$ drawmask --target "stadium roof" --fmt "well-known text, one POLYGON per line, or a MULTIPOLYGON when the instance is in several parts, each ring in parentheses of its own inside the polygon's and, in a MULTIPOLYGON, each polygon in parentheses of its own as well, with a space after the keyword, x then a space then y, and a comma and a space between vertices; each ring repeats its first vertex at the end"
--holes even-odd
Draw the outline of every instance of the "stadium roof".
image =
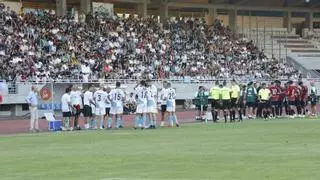
MULTIPOLYGON (((164 2, 168 2, 168 6, 172 7, 191 8, 207 8, 230 9, 248 10, 259 11, 277 11, 308 12, 312 11, 313 12, 320 12, 320 0, 311 0, 307 3, 308 0, 92 0, 95 2, 118 3, 122 4, 129 9, 133 7, 128 3, 141 3, 147 1, 151 6, 159 4, 164 2)), ((55 5, 56 0, 22 0, 25 3, 43 3, 55 5)), ((68 5, 80 5, 80 0, 67 0, 68 5)), ((20 0, 8 0, 13 1, 19 2, 20 0)))

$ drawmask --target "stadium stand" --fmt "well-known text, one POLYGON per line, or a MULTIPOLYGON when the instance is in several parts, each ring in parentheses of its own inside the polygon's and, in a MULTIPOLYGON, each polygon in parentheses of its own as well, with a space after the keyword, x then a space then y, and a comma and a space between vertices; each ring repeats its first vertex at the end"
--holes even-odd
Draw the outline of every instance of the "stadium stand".
POLYGON ((60 18, 50 13, 39 10, 19 16, 14 12, 1 8, 0 13, 0 35, 0 66, 4 68, 0 73, 0 78, 9 81, 60 81, 68 79, 82 79, 85 83, 92 79, 134 79, 142 76, 154 79, 161 78, 180 79, 187 76, 199 79, 232 78, 241 79, 296 78, 299 76, 299 72, 290 65, 280 60, 266 56, 263 51, 258 49, 252 41, 235 36, 228 27, 224 27, 220 21, 216 19, 212 26, 206 26, 204 19, 190 18, 185 18, 170 20, 163 24, 158 23, 158 19, 152 18, 140 19, 132 16, 125 18, 116 16, 110 17, 105 17, 97 14, 93 17, 87 17, 86 23, 79 23, 67 18, 60 18))

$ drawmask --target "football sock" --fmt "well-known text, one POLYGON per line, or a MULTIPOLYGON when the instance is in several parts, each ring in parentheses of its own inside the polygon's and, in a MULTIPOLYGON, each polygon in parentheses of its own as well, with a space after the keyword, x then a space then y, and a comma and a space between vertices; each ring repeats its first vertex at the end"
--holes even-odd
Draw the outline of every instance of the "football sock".
POLYGON ((109 129, 112 125, 112 118, 110 117, 108 117, 107 124, 107 125, 109 129))
POLYGON ((170 115, 168 117, 168 122, 169 126, 172 126, 173 122, 173 117, 174 116, 170 115))
POLYGON ((238 111, 239 115, 239 120, 243 120, 242 115, 242 110, 240 110, 238 111))
POLYGON ((272 107, 272 114, 274 118, 276 115, 275 111, 275 107, 272 107))
POLYGON ((179 122, 178 122, 176 114, 174 114, 172 118, 173 118, 173 122, 176 124, 179 124, 179 122))
POLYGON ((117 118, 116 116, 116 126, 118 129, 121 125, 121 119, 119 115, 117 118))

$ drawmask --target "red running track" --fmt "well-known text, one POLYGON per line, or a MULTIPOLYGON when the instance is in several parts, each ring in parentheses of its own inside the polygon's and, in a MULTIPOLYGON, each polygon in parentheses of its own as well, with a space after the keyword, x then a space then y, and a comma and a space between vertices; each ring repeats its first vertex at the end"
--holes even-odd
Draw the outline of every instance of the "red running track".
MULTIPOLYGON (((30 121, 27 119, 14 119, 10 120, 0 120, 0 135, 4 135, 22 133, 27 133, 29 129, 29 125, 30 121)), ((191 111, 186 111, 188 112, 177 112, 177 115, 179 122, 183 123, 190 122, 194 122, 194 120, 195 112, 191 111)), ((124 123, 125 127, 132 127, 132 120, 134 119, 134 115, 125 115, 124 118, 124 123)), ((45 119, 41 119, 40 121, 39 119, 39 127, 41 131, 48 131, 48 123, 45 119)), ((83 117, 81 117, 80 124, 81 127, 84 127, 83 121, 83 117)), ((158 121, 160 118, 160 116, 158 116, 158 121)), ((58 118, 56 119, 60 119, 62 118, 58 118)))

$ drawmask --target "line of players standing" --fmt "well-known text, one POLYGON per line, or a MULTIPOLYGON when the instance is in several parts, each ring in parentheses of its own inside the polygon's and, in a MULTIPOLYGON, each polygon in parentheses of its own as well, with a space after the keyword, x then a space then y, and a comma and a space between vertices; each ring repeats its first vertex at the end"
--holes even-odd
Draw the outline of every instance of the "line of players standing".
MULTIPOLYGON (((304 117, 308 112, 312 117, 316 115, 317 90, 314 83, 312 81, 310 92, 308 89, 301 81, 297 83, 290 81, 281 86, 281 81, 276 81, 272 82, 268 85, 262 82, 260 86, 255 83, 251 82, 241 87, 237 84, 233 79, 229 88, 225 80, 221 85, 217 80, 215 85, 210 89, 209 96, 211 102, 213 122, 217 122, 222 112, 226 123, 228 116, 230 118, 230 122, 234 122, 237 114, 240 122, 243 120, 243 116, 247 115, 249 119, 258 117, 259 118, 277 118, 284 115, 283 110, 285 108, 285 114, 293 118, 297 116, 300 117, 304 117), (311 114, 306 108, 309 100, 311 104, 311 114)), ((198 96, 206 90, 200 86, 199 91, 196 95, 196 98, 202 98, 198 96)), ((203 117, 204 113, 207 109, 207 104, 202 107, 204 111, 200 115, 200 106, 198 106, 199 111, 199 115, 203 117)))
MULTIPOLYGON (((67 88, 61 99, 62 105, 63 123, 62 130, 80 130, 79 119, 81 113, 83 113, 84 119, 85 129, 111 129, 114 124, 116 128, 123 128, 123 122, 122 118, 124 103, 126 99, 126 93, 121 88, 121 83, 117 81, 115 89, 101 85, 97 90, 95 87, 91 87, 83 93, 81 88, 74 86, 67 88)), ((161 126, 164 126, 164 120, 166 113, 168 116, 168 125, 172 127, 174 123, 179 128, 179 124, 175 112, 175 102, 176 94, 175 89, 171 88, 171 84, 165 82, 163 88, 159 94, 159 98, 158 95, 157 88, 152 84, 150 80, 144 81, 144 80, 134 87, 134 100, 136 105, 135 118, 133 121, 133 126, 135 129, 139 128, 143 129, 148 128, 152 129, 156 128, 157 116, 158 111, 157 107, 159 102, 161 104, 160 108, 161 112, 161 126)))

